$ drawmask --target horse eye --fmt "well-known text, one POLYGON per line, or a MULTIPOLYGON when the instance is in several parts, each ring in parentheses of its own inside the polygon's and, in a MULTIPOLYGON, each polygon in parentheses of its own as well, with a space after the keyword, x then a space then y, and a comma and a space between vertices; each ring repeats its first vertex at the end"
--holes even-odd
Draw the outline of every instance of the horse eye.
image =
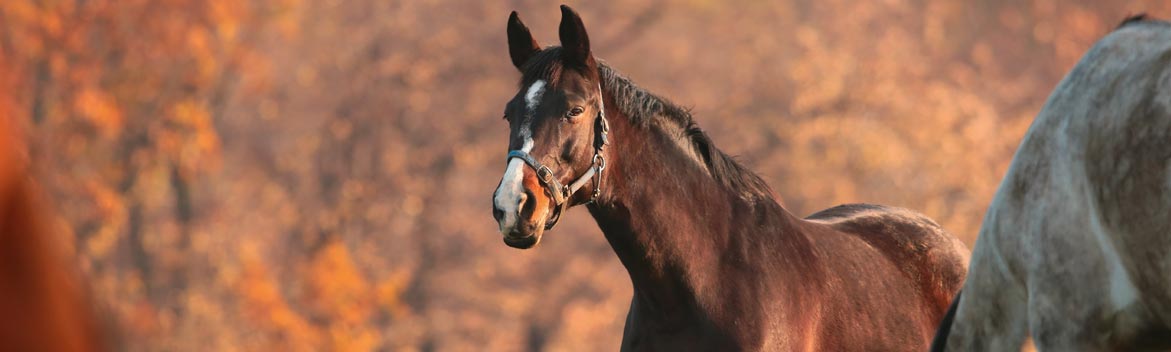
POLYGON ((571 117, 575 117, 583 113, 584 109, 581 107, 574 107, 568 112, 568 116, 571 117))

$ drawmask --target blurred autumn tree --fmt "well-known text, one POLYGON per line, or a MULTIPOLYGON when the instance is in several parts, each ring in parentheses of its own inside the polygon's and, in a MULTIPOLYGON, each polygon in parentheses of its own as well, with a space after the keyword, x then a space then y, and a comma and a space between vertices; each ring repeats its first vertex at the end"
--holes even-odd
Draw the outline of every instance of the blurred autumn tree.
MULTIPOLYGON (((504 24, 509 10, 518 9, 543 45, 556 44, 558 13, 554 4, 536 2, 135 0, 45 1, 0 1, 0 112, 29 132, 32 167, 51 194, 59 214, 56 225, 75 241, 66 249, 78 258, 119 347, 135 350, 603 350, 617 346, 630 292, 626 274, 586 213, 575 210, 538 250, 520 252, 502 246, 489 211, 489 197, 502 171, 507 128, 499 117, 504 101, 515 93, 517 74, 507 60, 504 24)), ((1019 139, 1055 83, 1095 40, 1130 13, 1167 14, 1171 5, 1155 1, 828 1, 725 2, 627 0, 574 5, 584 16, 596 54, 649 89, 690 107, 721 149, 737 155, 772 183, 789 209, 802 215, 840 203, 861 201, 903 206, 927 213, 970 244, 1019 139)))

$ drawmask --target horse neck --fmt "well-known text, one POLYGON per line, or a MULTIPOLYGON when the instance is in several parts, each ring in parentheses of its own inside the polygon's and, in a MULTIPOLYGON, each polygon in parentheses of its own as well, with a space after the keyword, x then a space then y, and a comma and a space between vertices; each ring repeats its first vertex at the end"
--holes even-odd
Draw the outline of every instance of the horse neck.
MULTIPOLYGON (((649 127, 635 125, 617 109, 608 108, 613 133, 607 155, 610 164, 604 176, 601 196, 588 208, 619 258, 630 274, 637 300, 652 310, 672 311, 700 302, 705 294, 718 294, 721 267, 732 259, 772 269, 781 262, 778 258, 808 250, 808 241, 798 229, 797 220, 773 199, 744 199, 739 192, 719 183, 710 174, 702 159, 689 149, 691 144, 675 139, 683 135, 670 121, 651 122, 649 127), (773 231, 760 231, 762 227, 773 231)), ((777 275, 762 270, 759 275, 777 275)), ((607 100, 607 107, 615 106, 607 100)))

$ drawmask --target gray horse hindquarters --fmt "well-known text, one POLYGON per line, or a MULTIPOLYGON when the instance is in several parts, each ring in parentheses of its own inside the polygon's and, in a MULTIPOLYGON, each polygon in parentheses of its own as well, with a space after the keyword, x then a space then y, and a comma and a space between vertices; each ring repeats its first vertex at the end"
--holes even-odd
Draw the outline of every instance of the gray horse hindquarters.
POLYGON ((1171 96, 1171 24, 1139 18, 1129 20, 1094 46, 1057 87, 1025 136, 988 212, 975 247, 969 273, 953 321, 939 350, 1018 350, 1029 335, 1040 350, 1102 350, 1161 349, 1171 347, 1171 235, 1171 96))

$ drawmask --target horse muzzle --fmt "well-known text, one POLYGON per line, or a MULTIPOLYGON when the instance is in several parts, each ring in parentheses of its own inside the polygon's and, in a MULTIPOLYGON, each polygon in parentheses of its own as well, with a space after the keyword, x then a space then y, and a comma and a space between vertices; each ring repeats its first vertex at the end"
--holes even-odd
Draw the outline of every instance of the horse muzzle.
POLYGON ((517 170, 516 175, 520 182, 509 182, 506 177, 493 195, 493 215, 498 224, 505 244, 514 248, 525 249, 534 247, 539 241, 543 232, 546 228, 547 218, 552 213, 550 197, 544 192, 533 175, 529 174, 528 170, 517 170))
MULTIPOLYGON (((503 236, 503 240, 505 244, 511 247, 521 249, 526 249, 534 247, 540 240, 545 229, 544 222, 527 220, 519 214, 512 215, 515 220, 510 222, 505 219, 499 218, 497 219, 500 225, 500 230, 503 236)), ((494 214, 499 212, 494 209, 494 214)))
POLYGON ((527 235, 513 235, 511 234, 503 236, 503 242, 510 247, 520 249, 528 249, 536 246, 540 241, 542 235, 539 232, 534 234, 527 235))

